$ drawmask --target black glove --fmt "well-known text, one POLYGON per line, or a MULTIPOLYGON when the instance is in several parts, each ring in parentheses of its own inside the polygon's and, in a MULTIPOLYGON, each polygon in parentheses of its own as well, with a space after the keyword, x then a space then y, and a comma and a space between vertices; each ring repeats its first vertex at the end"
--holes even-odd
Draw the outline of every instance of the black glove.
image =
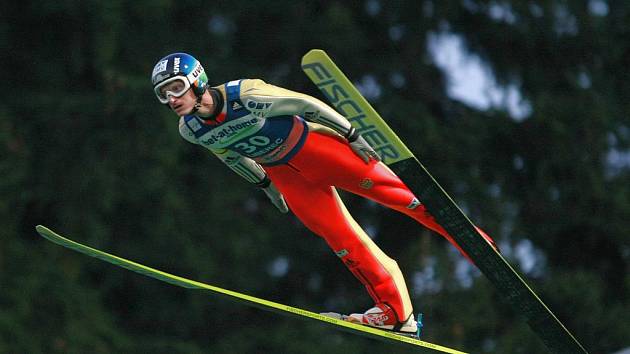
POLYGON ((259 183, 256 185, 262 189, 271 201, 274 206, 283 213, 287 213, 289 209, 282 195, 271 181, 266 175, 265 178, 259 183))

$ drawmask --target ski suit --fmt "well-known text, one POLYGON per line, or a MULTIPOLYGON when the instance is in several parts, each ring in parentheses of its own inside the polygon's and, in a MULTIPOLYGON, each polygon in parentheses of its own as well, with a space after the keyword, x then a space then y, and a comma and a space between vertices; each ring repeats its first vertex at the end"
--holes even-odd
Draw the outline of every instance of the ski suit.
POLYGON ((313 97, 271 85, 256 79, 243 79, 230 82, 210 89, 222 107, 217 115, 209 120, 192 115, 180 117, 179 132, 187 141, 206 147, 238 174, 255 185, 268 177, 282 194, 291 210, 308 229, 322 237, 347 267, 365 287, 375 302, 388 304, 397 315, 399 322, 405 321, 412 313, 412 306, 403 276, 396 262, 383 253, 347 211, 336 190, 338 188, 354 193, 406 214, 445 237, 459 249, 457 245, 443 228, 437 224, 421 203, 396 175, 382 162, 371 160, 367 163, 354 153, 343 136, 351 127, 350 122, 326 104, 313 97))

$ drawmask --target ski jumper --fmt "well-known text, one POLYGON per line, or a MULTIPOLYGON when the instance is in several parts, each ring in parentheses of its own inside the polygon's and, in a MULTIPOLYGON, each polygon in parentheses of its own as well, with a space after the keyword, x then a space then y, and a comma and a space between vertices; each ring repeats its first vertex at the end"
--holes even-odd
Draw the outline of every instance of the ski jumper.
POLYGON ((189 142, 206 147, 238 174, 255 185, 269 177, 284 197, 289 207, 307 228, 324 239, 335 253, 362 284, 376 303, 385 303, 393 309, 400 323, 412 315, 412 306, 403 276, 396 262, 387 256, 370 238, 348 212, 336 190, 338 188, 360 195, 407 215, 443 236, 463 253, 447 232, 439 225, 415 196, 385 164, 372 160, 367 164, 352 150, 343 135, 351 128, 350 122, 326 104, 310 96, 267 84, 260 80, 245 79, 229 82, 211 89, 216 100, 223 104, 221 112, 209 121, 193 115, 181 117, 179 124, 180 134, 189 142))

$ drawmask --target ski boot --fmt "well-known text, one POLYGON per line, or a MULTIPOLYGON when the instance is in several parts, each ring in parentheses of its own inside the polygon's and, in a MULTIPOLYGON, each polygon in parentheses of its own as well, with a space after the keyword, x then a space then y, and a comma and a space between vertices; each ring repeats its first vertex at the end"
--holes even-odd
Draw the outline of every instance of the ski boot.
POLYGON ((361 314, 357 313, 351 314, 347 316, 346 321, 362 324, 381 329, 408 335, 417 335, 418 329, 417 323, 412 313, 404 322, 399 322, 396 315, 391 307, 383 303, 380 303, 361 314))

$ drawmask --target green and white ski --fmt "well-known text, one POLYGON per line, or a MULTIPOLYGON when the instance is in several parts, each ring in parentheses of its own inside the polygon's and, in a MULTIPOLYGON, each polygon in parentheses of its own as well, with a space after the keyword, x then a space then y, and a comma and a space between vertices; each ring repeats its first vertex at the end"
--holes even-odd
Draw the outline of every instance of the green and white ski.
POLYGON ((202 290, 225 297, 230 300, 240 301, 246 305, 286 315, 292 315, 304 319, 309 319, 333 325, 335 328, 387 342, 412 346, 421 353, 433 353, 437 352, 459 354, 463 352, 403 335, 353 323, 339 319, 326 316, 313 312, 267 300, 214 286, 171 274, 107 253, 90 247, 66 238, 41 225, 37 225, 36 230, 41 236, 56 244, 127 269, 152 278, 185 288, 202 290))
POLYGON ((503 257, 483 239, 469 219, 426 169, 323 50, 313 49, 303 57, 301 66, 306 75, 313 81, 337 111, 343 114, 380 155, 385 163, 390 167, 417 196, 442 227, 448 231, 458 244, 472 259, 481 271, 495 286, 503 298, 513 305, 519 313, 523 315, 532 329, 552 353, 565 354, 587 353, 583 347, 503 257))

